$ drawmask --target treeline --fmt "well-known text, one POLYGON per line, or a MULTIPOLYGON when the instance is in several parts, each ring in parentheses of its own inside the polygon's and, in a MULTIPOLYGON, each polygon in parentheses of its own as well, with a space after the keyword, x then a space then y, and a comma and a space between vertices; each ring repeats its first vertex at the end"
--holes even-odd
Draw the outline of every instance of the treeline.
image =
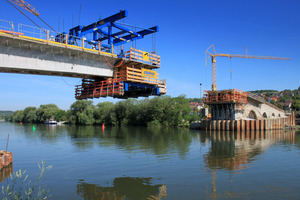
POLYGON ((0 120, 7 118, 9 116, 14 112, 12 111, 0 111, 0 120))
POLYGON ((249 91, 249 92, 257 94, 273 93, 277 93, 280 91, 274 90, 257 90, 253 91, 249 91))
POLYGON ((9 121, 31 123, 44 123, 44 121, 48 120, 52 117, 57 121, 67 121, 71 124, 89 125, 96 124, 101 124, 119 126, 133 125, 148 126, 177 126, 186 124, 192 121, 199 120, 200 118, 198 113, 191 110, 189 103, 190 100, 182 96, 172 98, 169 96, 160 96, 162 97, 146 98, 141 100, 133 99, 129 99, 117 102, 118 103, 107 102, 99 103, 95 106, 91 100, 79 100, 73 103, 68 111, 59 109, 55 104, 42 105, 38 108, 34 107, 28 107, 23 110, 15 111, 8 119, 9 121))

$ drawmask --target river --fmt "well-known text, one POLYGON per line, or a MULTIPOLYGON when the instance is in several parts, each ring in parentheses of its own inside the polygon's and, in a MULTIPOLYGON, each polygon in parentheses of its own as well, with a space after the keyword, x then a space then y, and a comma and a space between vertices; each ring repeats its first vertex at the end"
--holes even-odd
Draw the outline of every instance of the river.
MULTIPOLYGON (((162 199, 179 200, 206 199, 300 199, 300 172, 299 168, 300 160, 300 132, 292 131, 246 132, 239 133, 229 132, 208 132, 195 130, 167 128, 125 127, 106 127, 104 131, 100 126, 70 126, 66 125, 58 126, 39 124, 34 129, 32 124, 20 124, 4 122, 0 122, 0 149, 6 149, 7 136, 9 133, 9 140, 8 151, 13 152, 13 170, 25 170, 29 177, 35 178, 39 171, 38 162, 45 161, 47 165, 53 165, 52 169, 45 174, 40 182, 50 191, 51 199, 118 199, 123 200, 162 199)), ((0 185, 4 185, 9 180, 5 179, 0 185)))

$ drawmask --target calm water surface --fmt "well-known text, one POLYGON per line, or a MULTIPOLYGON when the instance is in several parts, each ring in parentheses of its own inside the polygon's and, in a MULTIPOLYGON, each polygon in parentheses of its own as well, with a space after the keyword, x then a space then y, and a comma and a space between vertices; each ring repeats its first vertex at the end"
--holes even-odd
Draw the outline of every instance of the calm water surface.
POLYGON ((124 128, 106 127, 104 132, 100 126, 58 126, 36 125, 36 131, 32 130, 32 125, 0 122, 0 149, 5 149, 6 145, 7 134, 10 134, 8 151, 12 151, 14 156, 13 165, 13 170, 26 169, 29 177, 36 177, 39 171, 37 163, 45 160, 48 165, 54 166, 43 178, 51 194, 51 199, 117 199, 123 200, 162 199, 179 200, 189 199, 300 199, 300 132, 291 131, 249 132, 244 133, 222 132, 204 132, 185 129, 153 129, 142 127, 128 127, 124 128))

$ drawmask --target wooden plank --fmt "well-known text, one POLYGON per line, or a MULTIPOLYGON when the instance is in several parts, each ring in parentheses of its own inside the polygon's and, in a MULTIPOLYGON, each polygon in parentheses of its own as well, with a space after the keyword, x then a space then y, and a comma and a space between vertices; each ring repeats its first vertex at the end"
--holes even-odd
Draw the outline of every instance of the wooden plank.
POLYGON ((128 66, 127 71, 132 71, 141 73, 143 71, 141 69, 133 68, 129 68, 128 66))

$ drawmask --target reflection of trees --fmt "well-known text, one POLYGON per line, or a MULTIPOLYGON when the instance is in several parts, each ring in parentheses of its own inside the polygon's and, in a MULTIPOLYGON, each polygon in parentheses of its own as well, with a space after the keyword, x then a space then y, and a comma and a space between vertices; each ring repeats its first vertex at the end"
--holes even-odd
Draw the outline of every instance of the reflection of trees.
POLYGON ((113 182, 113 187, 102 187, 95 184, 89 184, 84 182, 80 182, 77 186, 77 193, 82 197, 87 200, 92 199, 110 200, 111 199, 118 200, 122 200, 129 199, 127 200, 154 199, 163 199, 167 197, 166 189, 166 185, 151 185, 151 178, 140 178, 124 177, 119 178, 115 178, 113 182))
POLYGON ((39 124, 35 125, 36 130, 33 130, 33 124, 15 124, 16 129, 22 129, 15 132, 20 133, 29 138, 38 138, 45 143, 54 143, 65 137, 67 134, 70 138, 71 144, 80 149, 85 150, 90 149, 97 145, 101 147, 116 147, 131 152, 138 149, 144 151, 153 153, 156 155, 167 155, 173 153, 177 153, 182 156, 186 155, 192 142, 192 137, 196 137, 196 135, 192 135, 188 129, 164 128, 131 127, 106 127, 104 131, 102 130, 101 126, 74 126, 76 125, 51 126, 43 124, 39 124))
POLYGON ((133 151, 136 149, 138 149, 152 152, 157 155, 166 155, 170 153, 177 152, 183 156, 189 151, 189 147, 192 141, 191 135, 190 135, 188 130, 184 129, 157 129, 142 127, 124 127, 120 128, 114 127, 109 131, 105 130, 105 134, 103 137, 104 140, 100 140, 99 143, 100 146, 107 146, 116 145, 128 151, 133 151))
POLYGON ((50 125, 40 124, 28 124, 28 123, 21 125, 17 123, 15 123, 14 126, 17 130, 16 133, 24 135, 29 138, 40 138, 40 140, 46 143, 54 143, 58 141, 60 137, 64 137, 64 134, 66 130, 65 126, 50 125), (33 126, 35 126, 35 129, 33 129, 33 126))
POLYGON ((115 146, 123 149, 130 152, 134 151, 137 149, 152 152, 157 155, 165 155, 176 152, 183 156, 189 151, 189 147, 192 141, 192 137, 188 129, 158 129, 143 127, 106 127, 104 132, 100 126, 68 126, 68 132, 71 137, 71 142, 79 148, 85 149, 92 148, 95 143, 102 147, 110 147, 115 146))
MULTIPOLYGON (((68 129, 68 134, 70 135, 72 144, 81 149, 86 149, 93 148, 94 144, 94 137, 96 137, 100 134, 100 130, 99 127, 93 126, 78 126, 72 125, 74 126, 68 126, 67 131, 68 129)), ((102 130, 101 131, 102 133, 102 130)))

